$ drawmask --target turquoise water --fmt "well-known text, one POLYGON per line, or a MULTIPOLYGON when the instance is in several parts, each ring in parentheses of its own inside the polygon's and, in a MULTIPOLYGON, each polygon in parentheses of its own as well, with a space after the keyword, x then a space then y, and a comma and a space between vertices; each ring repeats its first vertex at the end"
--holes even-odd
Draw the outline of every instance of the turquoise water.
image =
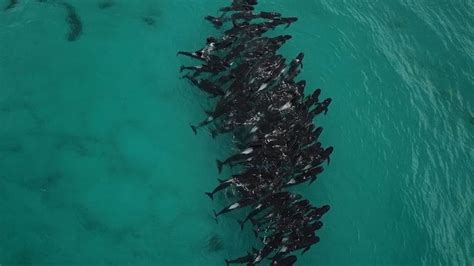
MULTIPOLYGON (((212 202, 202 193, 217 185, 215 159, 229 155, 231 144, 224 138, 214 140, 202 132, 194 137, 188 123, 201 120, 208 100, 179 77, 178 69, 186 60, 176 57, 176 50, 193 50, 202 46, 206 36, 218 33, 202 19, 205 14, 214 14, 224 1, 210 0, 109 1, 114 5, 101 9, 98 5, 108 1, 70 0, 83 24, 83 32, 75 42, 67 42, 66 10, 58 5, 21 0, 16 7, 0 14, 0 265, 134 264, 139 265, 223 265, 223 258, 241 255, 251 243, 251 232, 240 232, 233 216, 224 217, 217 225, 212 218, 212 209, 220 207, 223 201, 212 202)), ((322 87, 324 96, 334 98, 329 113, 317 122, 324 126, 323 144, 335 146, 330 166, 312 187, 298 187, 317 205, 329 203, 332 210, 322 219, 325 224, 320 233, 321 242, 300 258, 297 265, 469 265, 474 263, 474 66, 474 5, 472 1, 347 0, 261 1, 261 8, 299 17, 299 21, 286 31, 294 37, 281 52, 290 57, 303 50, 306 56, 302 76, 313 87, 322 87)), ((1 0, 2 9, 9 1, 1 0)))

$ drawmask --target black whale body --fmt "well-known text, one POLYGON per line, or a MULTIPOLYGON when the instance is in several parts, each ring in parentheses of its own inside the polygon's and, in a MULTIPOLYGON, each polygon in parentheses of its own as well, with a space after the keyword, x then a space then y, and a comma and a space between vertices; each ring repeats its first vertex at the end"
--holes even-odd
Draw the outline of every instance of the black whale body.
POLYGON ((327 114, 331 98, 320 101, 320 88, 308 96, 303 95, 307 82, 295 80, 303 69, 304 52, 299 53, 291 61, 278 54, 279 48, 292 37, 285 35, 269 38, 263 34, 280 26, 288 26, 297 21, 297 17, 286 17, 276 12, 255 12, 257 1, 247 0, 233 0, 231 5, 221 8, 220 16, 206 16, 206 20, 224 32, 221 37, 209 36, 204 48, 191 52, 179 51, 178 55, 188 56, 199 61, 200 65, 180 67, 181 71, 188 71, 184 77, 205 94, 216 100, 212 111, 206 111, 206 118, 191 127, 196 135, 201 127, 209 127, 212 137, 232 133, 237 152, 222 160, 216 160, 219 174, 226 164, 237 171, 228 180, 219 180, 220 184, 206 195, 213 199, 218 192, 232 191, 236 198, 218 212, 214 211, 215 217, 237 210, 246 210, 247 214, 239 222, 241 229, 248 220, 255 235, 261 242, 261 248, 253 248, 241 257, 225 260, 226 265, 241 264, 254 265, 269 259, 271 265, 292 265, 297 262, 296 251, 306 252, 320 240, 316 233, 324 226, 320 220, 330 209, 329 205, 316 207, 296 193, 287 191, 288 187, 304 183, 312 184, 323 171, 323 162, 329 162, 333 147, 324 148, 318 140, 323 128, 314 125, 314 117, 327 114))

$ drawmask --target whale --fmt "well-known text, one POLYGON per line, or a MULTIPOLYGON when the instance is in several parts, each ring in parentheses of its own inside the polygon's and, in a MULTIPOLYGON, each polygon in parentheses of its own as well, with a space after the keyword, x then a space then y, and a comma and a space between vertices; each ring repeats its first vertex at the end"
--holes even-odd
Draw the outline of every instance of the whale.
POLYGON ((218 13, 205 16, 204 20, 219 30, 211 36, 205 36, 206 41, 202 48, 190 52, 178 50, 177 55, 185 56, 198 63, 181 65, 180 72, 184 72, 182 78, 196 88, 205 93, 210 107, 204 109, 205 117, 202 121, 190 124, 195 135, 201 127, 207 128, 213 138, 221 134, 227 134, 234 151, 226 159, 216 160, 218 173, 222 172, 223 166, 228 166, 237 173, 218 183, 210 192, 204 192, 212 201, 219 192, 231 197, 230 203, 213 211, 215 219, 224 214, 237 210, 236 217, 241 229, 250 222, 258 244, 236 259, 225 259, 226 264, 240 264, 255 265, 269 258, 272 265, 292 265, 297 261, 296 252, 306 253, 320 240, 316 233, 324 225, 320 220, 329 209, 329 205, 315 207, 311 202, 295 192, 293 188, 304 183, 310 185, 317 180, 326 167, 325 162, 330 163, 333 147, 324 145, 319 141, 324 128, 314 119, 319 115, 328 113, 331 98, 320 101, 321 89, 317 88, 305 96, 307 81, 298 78, 304 67, 305 54, 301 51, 293 58, 288 58, 280 53, 280 48, 293 37, 288 34, 272 36, 269 31, 287 28, 297 21, 298 17, 287 17, 278 12, 255 10, 256 0, 233 0, 230 5, 219 8, 218 13))

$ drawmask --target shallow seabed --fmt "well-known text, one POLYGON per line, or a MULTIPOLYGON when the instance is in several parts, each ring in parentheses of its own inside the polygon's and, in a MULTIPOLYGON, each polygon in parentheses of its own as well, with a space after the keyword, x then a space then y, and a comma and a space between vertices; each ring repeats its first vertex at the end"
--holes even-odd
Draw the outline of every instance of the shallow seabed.
MULTIPOLYGON (((198 50, 204 43, 205 37, 217 32, 201 18, 213 13, 227 1, 153 0, 130 1, 122 0, 68 0, 83 22, 83 32, 75 42, 67 41, 68 28, 65 9, 53 3, 40 3, 35 0, 20 0, 16 7, 0 14, 0 265, 102 264, 167 265, 223 265, 224 258, 241 255, 251 244, 251 232, 240 232, 233 216, 222 217, 217 225, 212 218, 211 212, 226 202, 222 197, 213 203, 203 194, 217 184, 215 160, 231 153, 229 139, 212 140, 204 131, 194 137, 188 123, 201 120, 208 99, 178 77, 179 65, 190 62, 176 56, 176 50, 198 50)), ((323 145, 336 147, 330 165, 314 185, 296 189, 308 195, 316 205, 329 203, 333 209, 322 219, 325 224, 320 234, 321 241, 297 261, 299 265, 466 265, 474 263, 474 179, 474 5, 472 1, 421 0, 372 1, 364 0, 331 1, 327 0, 261 1, 261 8, 299 17, 299 21, 286 31, 294 37, 282 51, 289 58, 304 50, 306 55, 302 76, 311 88, 322 87, 324 97, 334 98, 329 113, 317 122, 324 126, 323 145)), ((9 2, 1 0, 1 10, 9 2)))

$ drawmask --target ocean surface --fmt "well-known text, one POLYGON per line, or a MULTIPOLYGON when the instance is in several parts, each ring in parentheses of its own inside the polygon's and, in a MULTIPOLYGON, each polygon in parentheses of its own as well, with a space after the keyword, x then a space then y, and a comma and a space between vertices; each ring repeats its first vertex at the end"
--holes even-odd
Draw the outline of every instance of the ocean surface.
MULTIPOLYGON (((64 0, 74 8, 82 23, 82 33, 73 41, 68 40, 67 8, 58 1, 19 0, 17 6, 4 11, 9 1, 0 0, 0 265, 224 265, 224 259, 243 255, 252 243, 252 233, 248 229, 241 232, 233 215, 223 216, 216 225, 211 212, 227 202, 221 197, 212 202, 203 194, 217 184, 218 175, 215 160, 233 153, 228 137, 213 139, 202 130, 196 137, 188 125, 204 118, 203 110, 210 104, 205 96, 179 77, 179 66, 189 62, 175 54, 179 50, 195 50, 202 47, 207 36, 220 33, 202 19, 230 1, 217 0, 64 0)), ((260 0, 262 9, 299 17, 299 21, 284 32, 294 36, 281 51, 289 58, 301 51, 305 53, 304 69, 300 77, 308 81, 307 89, 322 88, 322 97, 331 97, 333 102, 327 115, 316 120, 323 128, 322 145, 335 147, 330 165, 312 186, 301 186, 295 190, 307 195, 315 205, 331 204, 331 211, 323 217, 324 227, 320 232, 321 242, 299 258, 298 265, 474 265, 474 2, 470 0, 267 0, 260 0)))

